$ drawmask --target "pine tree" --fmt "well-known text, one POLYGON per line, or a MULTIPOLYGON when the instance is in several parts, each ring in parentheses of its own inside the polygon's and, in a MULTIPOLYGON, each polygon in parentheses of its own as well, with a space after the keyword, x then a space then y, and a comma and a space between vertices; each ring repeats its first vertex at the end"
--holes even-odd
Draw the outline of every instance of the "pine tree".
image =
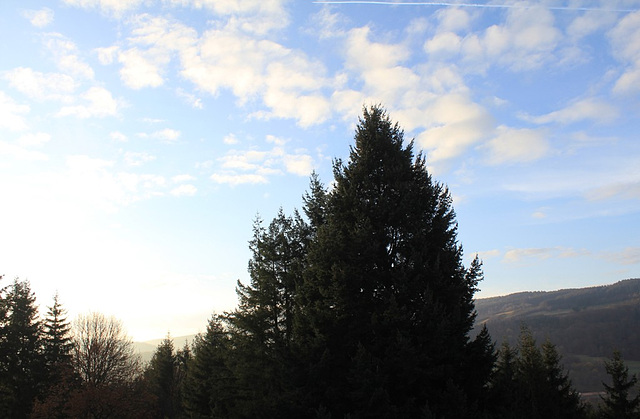
POLYGON ((291 393, 295 387, 292 345, 294 333, 294 317, 297 306, 297 293, 305 263, 306 246, 309 228, 296 211, 293 216, 288 218, 281 209, 266 229, 259 218, 254 224, 254 235, 250 243, 252 257, 249 263, 250 284, 238 283, 237 292, 239 300, 239 307, 227 317, 234 351, 233 358, 239 361, 234 372, 240 386, 253 396, 243 406, 247 415, 286 416, 295 398, 291 393))
POLYGON ((547 410, 543 417, 547 418, 552 417, 565 418, 567 419, 584 417, 586 412, 579 394, 573 386, 568 374, 561 365, 561 357, 558 352, 556 346, 547 339, 542 345, 542 354, 546 377, 547 394, 546 403, 547 410))
POLYGON ((53 298, 53 305, 49 307, 44 322, 43 337, 44 335, 44 354, 47 365, 51 370, 55 366, 69 363, 71 361, 73 345, 71 335, 71 327, 66 317, 66 312, 59 300, 57 292, 53 298))
POLYGON ((189 417, 196 418, 225 417, 234 417, 233 413, 238 409, 238 401, 243 399, 244 395, 240 393, 234 375, 229 366, 230 361, 229 357, 230 351, 229 332, 224 328, 223 319, 219 316, 211 316, 205 334, 196 336, 193 346, 193 355, 188 363, 185 384, 184 405, 189 417))
POLYGON ((155 396, 158 416, 164 418, 176 418, 181 416, 181 402, 180 395, 181 379, 179 359, 175 351, 172 339, 168 335, 157 347, 144 373, 146 383, 151 393, 155 396))
POLYGON ((42 344, 42 334, 41 323, 38 318, 38 312, 34 293, 32 292, 28 281, 21 281, 16 278, 11 286, 4 289, 2 316, 4 317, 0 332, 0 357, 1 385, 7 417, 20 418, 27 417, 30 413, 34 402, 42 388, 42 384, 45 377, 45 367, 42 344))
POLYGON ((629 376, 629 372, 620 352, 615 349, 611 359, 605 362, 606 373, 611 377, 611 385, 604 383, 605 394, 602 398, 604 403, 600 409, 600 413, 603 418, 619 419, 634 418, 640 417, 640 412, 637 410, 640 405, 640 393, 631 398, 631 393, 634 389, 638 380, 635 374, 629 376))
POLYGON ((539 348, 531 331, 523 325, 521 329, 517 348, 512 349, 506 341, 500 351, 491 383, 491 397, 488 409, 494 418, 528 418, 532 419, 553 418, 583 418, 587 415, 579 395, 572 385, 568 375, 560 364, 561 358, 553 344, 547 341, 539 348))
POLYGON ((68 417, 65 407, 73 391, 77 389, 79 383, 78 378, 73 370, 72 359, 73 344, 71 334, 71 327, 66 318, 66 312, 60 302, 57 292, 53 298, 53 305, 49 307, 43 324, 44 361, 46 368, 46 374, 43 385, 43 392, 36 402, 32 414, 32 418, 63 418, 68 417))
MULTIPOLYGON (((471 350, 469 335, 474 319, 473 293, 481 276, 477 266, 467 271, 462 264, 462 250, 456 239, 457 227, 450 194, 446 187, 432 180, 422 155, 414 156, 413 143, 403 144, 403 132, 380 107, 366 108, 356 130, 355 143, 346 166, 339 160, 334 163, 335 188, 327 196, 326 222, 318 222, 317 235, 310 248, 304 286, 301 292, 301 347, 307 347, 306 355, 311 366, 307 388, 315 408, 323 407, 339 417, 347 413, 367 415, 381 409, 393 416, 416 416, 427 410, 436 415, 444 414, 452 406, 451 394, 459 394, 458 405, 470 406, 477 401, 469 399, 475 391, 465 376, 471 350), (381 396, 386 406, 378 405, 381 396), (363 368, 371 372, 363 375, 363 368)), ((486 383, 488 375, 478 379, 486 383)))

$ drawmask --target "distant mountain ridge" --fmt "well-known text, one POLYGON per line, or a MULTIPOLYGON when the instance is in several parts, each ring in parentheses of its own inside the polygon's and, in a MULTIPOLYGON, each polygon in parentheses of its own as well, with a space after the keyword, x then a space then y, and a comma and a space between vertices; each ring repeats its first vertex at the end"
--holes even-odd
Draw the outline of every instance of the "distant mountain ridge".
POLYGON ((564 365, 569 371, 576 387, 581 391, 601 391, 603 382, 607 380, 603 360, 611 356, 614 349, 620 350, 626 362, 632 371, 640 370, 640 279, 627 279, 611 285, 546 292, 522 292, 499 297, 495 297, 476 300, 477 317, 476 325, 486 324, 498 348, 505 339, 515 345, 522 324, 527 324, 540 344, 547 338, 556 345, 563 357, 564 365))
MULTIPOLYGON (((165 338, 161 339, 157 339, 141 342, 133 342, 135 350, 139 353, 144 363, 150 361, 157 347, 165 338)), ((173 342, 174 348, 176 351, 181 349, 186 345, 184 344, 192 345, 196 336, 195 334, 191 335, 188 335, 176 337, 170 336, 170 337, 173 342)))

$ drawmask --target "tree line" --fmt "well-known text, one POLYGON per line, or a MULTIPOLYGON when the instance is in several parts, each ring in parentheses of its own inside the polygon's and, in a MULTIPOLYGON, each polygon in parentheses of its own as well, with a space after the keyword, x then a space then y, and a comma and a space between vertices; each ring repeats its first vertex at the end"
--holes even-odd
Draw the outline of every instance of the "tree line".
POLYGON ((38 319, 35 298, 27 282, 17 280, 2 290, 0 305, 0 409, 10 417, 165 418, 579 418, 597 415, 620 418, 638 415, 638 396, 633 397, 636 377, 630 376, 618 352, 606 365, 613 381, 606 388, 600 411, 590 411, 574 389, 554 345, 548 341, 539 346, 525 327, 516 346, 505 343, 497 350, 486 327, 471 338, 475 318, 474 295, 483 276, 481 262, 477 257, 465 268, 450 192, 428 174, 424 156, 413 152, 413 142, 405 143, 403 130, 377 105, 363 110, 347 162, 334 160, 334 181, 329 189, 313 174, 300 211, 287 216, 281 209, 269 224, 257 217, 250 242, 249 283, 237 282, 238 307, 231 312, 213 314, 204 333, 197 336, 192 345, 176 350, 170 338, 163 340, 146 366, 141 365, 119 321, 94 313, 79 318, 72 329, 56 296, 43 322, 38 319))

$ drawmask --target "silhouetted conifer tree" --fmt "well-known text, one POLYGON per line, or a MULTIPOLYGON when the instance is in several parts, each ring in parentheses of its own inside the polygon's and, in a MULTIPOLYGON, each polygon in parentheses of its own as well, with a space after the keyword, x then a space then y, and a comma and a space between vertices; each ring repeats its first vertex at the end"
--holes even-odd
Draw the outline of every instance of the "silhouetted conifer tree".
POLYGON ((44 360, 41 323, 38 318, 38 312, 35 302, 36 300, 28 281, 21 281, 16 278, 11 286, 4 288, 1 298, 0 329, 0 396, 2 400, 0 404, 4 409, 4 413, 7 417, 16 418, 23 418, 29 415, 36 397, 42 389, 45 376, 45 364, 44 360))
POLYGON ((168 335, 157 347, 144 373, 145 382, 148 387, 148 389, 155 398, 156 412, 157 417, 171 419, 183 417, 182 407, 181 390, 184 377, 184 360, 180 359, 174 348, 173 341, 168 335))
POLYGON ((317 218, 317 235, 311 245, 300 302, 300 348, 306 353, 309 369, 307 391, 314 408, 326 409, 338 418, 346 414, 394 417, 415 417, 427 411, 439 417, 451 409, 451 403, 470 412, 479 397, 477 388, 487 381, 491 363, 491 355, 477 357, 477 352, 487 345, 472 346, 469 336, 474 320, 473 296, 482 274, 478 265, 466 270, 462 263, 462 248, 457 242, 457 227, 450 194, 446 187, 432 180, 423 157, 413 155, 413 143, 403 144, 403 131, 390 120, 382 108, 375 106, 365 110, 356 130, 355 141, 347 165, 338 160, 334 164, 335 186, 326 197, 326 212, 317 218), (484 363, 476 380, 468 380, 469 361, 473 354, 484 363))
POLYGON ((611 359, 605 362, 606 373, 611 377, 611 385, 604 383, 605 394, 602 398, 603 404, 600 409, 600 415, 604 418, 619 419, 636 418, 640 418, 640 413, 638 409, 640 405, 640 393, 632 397, 632 392, 637 391, 635 388, 638 380, 635 374, 629 376, 629 372, 620 352, 616 350, 613 354, 611 359))
POLYGON ((196 336, 193 346, 193 353, 187 365, 187 372, 185 380, 184 406, 189 417, 196 418, 227 417, 234 417, 239 402, 243 400, 244 395, 240 393, 233 373, 229 366, 231 349, 228 331, 224 327, 221 316, 211 316, 205 334, 196 336))
POLYGON ((491 384, 491 397, 487 409, 493 414, 489 417, 502 418, 519 418, 530 419, 555 418, 559 419, 568 418, 583 418, 587 415, 578 393, 573 387, 566 373, 560 363, 561 359, 554 345, 547 340, 540 349, 528 327, 522 326, 517 348, 513 349, 505 342, 499 352, 497 361, 491 384))

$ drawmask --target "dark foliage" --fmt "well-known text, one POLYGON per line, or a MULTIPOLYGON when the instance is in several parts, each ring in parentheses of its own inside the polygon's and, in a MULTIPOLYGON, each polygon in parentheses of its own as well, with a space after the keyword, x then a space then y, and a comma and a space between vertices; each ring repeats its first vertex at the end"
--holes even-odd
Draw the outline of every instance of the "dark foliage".
POLYGON ((560 363, 561 359, 554 345, 547 341, 539 348, 529 329, 522 326, 517 348, 513 348, 505 340, 499 352, 491 384, 490 401, 487 407, 489 417, 500 418, 559 418, 586 418, 586 411, 578 393, 574 388, 567 374, 560 363))
POLYGON ((38 318, 37 307, 35 303, 35 296, 31 291, 29 282, 15 279, 12 285, 3 288, 0 297, 0 406, 8 417, 17 418, 26 418, 30 413, 35 399, 40 393, 46 377, 45 372, 45 360, 43 352, 42 331, 42 325, 38 318))
POLYGON ((602 398, 603 404, 601 405, 600 414, 602 418, 613 419, 628 419, 640 417, 640 394, 637 393, 636 387, 638 380, 635 374, 629 375, 628 367, 625 364, 619 351, 615 350, 611 359, 605 362, 606 371, 610 378, 610 384, 604 383, 605 394, 602 398), (631 394, 635 392, 635 397, 631 394))

